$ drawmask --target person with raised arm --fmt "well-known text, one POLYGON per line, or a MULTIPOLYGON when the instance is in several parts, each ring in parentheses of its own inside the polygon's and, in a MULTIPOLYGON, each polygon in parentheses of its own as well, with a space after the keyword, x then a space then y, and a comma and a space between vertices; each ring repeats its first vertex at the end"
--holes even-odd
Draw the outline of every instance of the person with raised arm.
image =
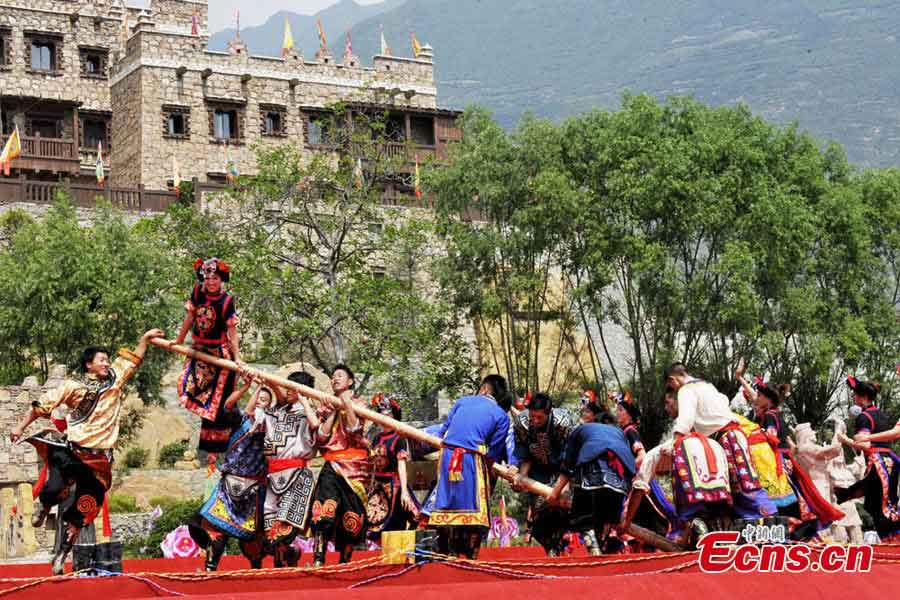
POLYGON ((161 329, 151 329, 144 334, 134 350, 120 349, 116 359, 110 364, 108 349, 91 346, 82 351, 79 364, 82 373, 67 379, 58 387, 45 394, 40 400, 33 402, 30 410, 10 433, 12 443, 20 442, 27 427, 37 419, 57 418, 65 411, 65 438, 45 431, 24 440, 34 445, 46 465, 35 488, 41 503, 32 520, 35 528, 43 524, 51 508, 67 498, 74 483, 74 502, 61 516, 65 524, 64 535, 52 560, 53 574, 63 574, 66 559, 83 527, 92 523, 100 511, 112 482, 113 453, 118 439, 123 396, 126 386, 142 363, 150 338, 165 336, 161 329))

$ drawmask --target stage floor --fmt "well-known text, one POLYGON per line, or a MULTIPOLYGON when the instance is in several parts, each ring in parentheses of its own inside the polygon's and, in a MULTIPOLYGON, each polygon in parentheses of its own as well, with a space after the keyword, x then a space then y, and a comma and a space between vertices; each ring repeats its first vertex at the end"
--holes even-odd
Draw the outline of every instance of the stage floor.
MULTIPOLYGON (((50 577, 49 565, 0 565, 0 597, 20 599, 72 598, 96 600, 121 600, 172 596, 270 600, 307 597, 312 593, 326 593, 328 598, 360 598, 413 597, 417 600, 498 600, 502 597, 518 600, 566 598, 607 598, 620 596, 645 600, 739 597, 752 594, 755 599, 802 600, 851 594, 854 600, 886 597, 900 574, 900 547, 878 546, 870 573, 829 574, 825 573, 741 573, 709 574, 699 572, 696 553, 621 555, 593 558, 583 556, 547 559, 538 548, 484 549, 479 562, 434 562, 409 566, 383 565, 378 553, 359 553, 349 565, 331 565, 322 569, 239 570, 247 565, 241 557, 225 557, 219 573, 201 573, 202 558, 125 561, 124 575, 90 578, 50 577)), ((328 559, 336 562, 336 554, 328 559)))

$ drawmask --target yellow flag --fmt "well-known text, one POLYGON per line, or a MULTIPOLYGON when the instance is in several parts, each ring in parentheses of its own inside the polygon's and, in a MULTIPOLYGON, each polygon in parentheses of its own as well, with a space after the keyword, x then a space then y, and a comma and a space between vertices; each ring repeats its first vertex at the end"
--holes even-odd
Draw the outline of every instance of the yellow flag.
POLYGON ((323 51, 327 49, 327 42, 325 34, 324 28, 320 19, 317 19, 317 27, 318 35, 320 43, 320 47, 323 51))
POLYGON ((421 52, 421 46, 416 37, 414 31, 411 35, 412 47, 414 58, 418 58, 418 57, 421 52))
POLYGON ((10 166, 12 161, 21 155, 21 141, 19 133, 18 126, 16 126, 13 132, 9 137, 0 156, 0 168, 2 168, 3 174, 8 177, 10 174, 10 166))
POLYGON ((284 33, 282 49, 281 53, 284 58, 294 47, 294 41, 290 24, 287 17, 285 19, 284 33))

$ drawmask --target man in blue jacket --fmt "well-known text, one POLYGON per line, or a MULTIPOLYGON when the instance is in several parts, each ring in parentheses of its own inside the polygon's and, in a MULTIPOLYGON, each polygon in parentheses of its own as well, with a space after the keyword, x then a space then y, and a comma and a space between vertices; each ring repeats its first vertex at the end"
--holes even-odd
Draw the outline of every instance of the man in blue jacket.
POLYGON ((445 441, 439 460, 437 485, 433 498, 433 505, 428 507, 430 513, 429 525, 437 528, 439 535, 439 552, 475 558, 483 536, 490 526, 489 499, 491 492, 490 464, 494 462, 508 462, 514 466, 519 462, 514 453, 508 411, 511 404, 505 379, 499 375, 489 375, 483 379, 477 395, 463 397, 457 400, 438 433, 445 441))

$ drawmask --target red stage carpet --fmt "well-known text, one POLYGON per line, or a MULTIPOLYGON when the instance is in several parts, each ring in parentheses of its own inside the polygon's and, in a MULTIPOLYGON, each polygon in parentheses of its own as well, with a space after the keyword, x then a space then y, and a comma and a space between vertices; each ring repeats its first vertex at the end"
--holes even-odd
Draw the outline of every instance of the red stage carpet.
POLYGON ((241 599, 262 598, 268 600, 308 597, 310 592, 324 592, 328 598, 382 598, 388 595, 428 600, 452 598, 458 600, 498 600, 502 598, 556 600, 572 597, 608 598, 620 596, 645 600, 734 598, 752 595, 754 599, 803 600, 851 595, 853 599, 887 597, 900 576, 900 547, 878 546, 871 573, 827 574, 740 573, 706 574, 698 570, 695 553, 624 555, 596 558, 583 557, 548 559, 536 548, 486 549, 478 563, 460 562, 396 566, 380 564, 380 555, 362 552, 350 565, 334 565, 321 569, 243 571, 227 570, 246 566, 242 558, 231 557, 223 560, 223 570, 213 574, 198 573, 203 559, 126 561, 124 575, 92 578, 49 578, 49 565, 14 565, 0 567, 0 597, 20 599, 74 598, 96 600, 112 600, 180 596, 241 599))

